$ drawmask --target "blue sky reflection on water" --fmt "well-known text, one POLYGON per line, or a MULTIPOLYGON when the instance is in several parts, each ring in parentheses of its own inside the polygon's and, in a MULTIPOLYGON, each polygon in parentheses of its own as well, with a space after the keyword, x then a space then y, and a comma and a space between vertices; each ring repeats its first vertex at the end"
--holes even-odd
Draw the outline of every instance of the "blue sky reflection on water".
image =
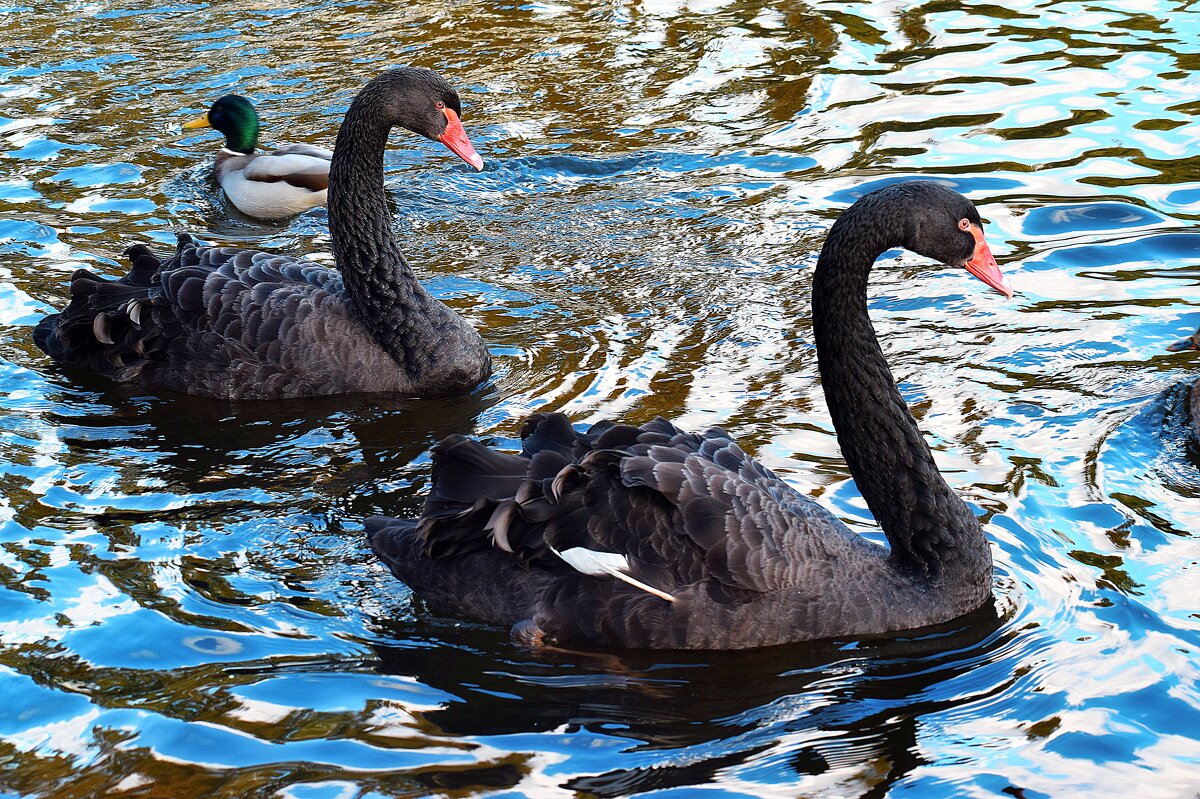
POLYGON ((538 3, 485 8, 453 3, 159 4, 61 1, 0 11, 0 568, 0 796, 344 797, 402 796, 1091 796, 1190 797, 1199 792, 1200 444, 1184 434, 1184 384, 1200 376, 1200 359, 1163 349, 1200 325, 1200 177, 1196 115, 1200 12, 1167 3, 863 4, 734 2, 538 3), (500 630, 433 616, 368 557, 359 521, 371 513, 415 514, 429 482, 428 446, 455 431, 514 448, 522 415, 562 408, 581 422, 665 415, 690 428, 723 424, 770 466, 867 535, 879 536, 838 452, 817 376, 807 309, 811 269, 824 232, 838 211, 869 189, 917 175, 942 180, 974 199, 1017 297, 1008 303, 911 254, 885 257, 873 276, 871 311, 895 373, 947 476, 984 518, 997 562, 996 609, 939 636, 723 655, 522 652, 500 630), (79 266, 116 275, 127 243, 170 245, 181 228, 206 240, 296 253, 329 251, 325 210, 264 226, 233 212, 207 177, 218 138, 178 127, 226 91, 254 98, 268 139, 331 145, 341 113, 365 78, 400 62, 439 69, 464 95, 464 123, 488 167, 475 175, 435 145, 397 132, 385 161, 399 237, 429 288, 483 330, 498 372, 478 395, 445 403, 357 398, 233 406, 122 387, 52 366, 30 343, 31 325, 66 298, 66 278, 79 266))

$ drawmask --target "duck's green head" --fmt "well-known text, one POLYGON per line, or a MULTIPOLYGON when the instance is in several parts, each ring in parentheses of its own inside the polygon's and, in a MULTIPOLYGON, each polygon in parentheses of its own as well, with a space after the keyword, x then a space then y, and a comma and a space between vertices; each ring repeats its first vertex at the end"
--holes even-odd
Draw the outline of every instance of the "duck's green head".
POLYGON ((230 150, 247 154, 253 152, 256 146, 259 130, 259 120, 251 102, 242 96, 230 94, 217 99, 204 116, 183 124, 184 129, 211 127, 226 135, 225 147, 230 150))

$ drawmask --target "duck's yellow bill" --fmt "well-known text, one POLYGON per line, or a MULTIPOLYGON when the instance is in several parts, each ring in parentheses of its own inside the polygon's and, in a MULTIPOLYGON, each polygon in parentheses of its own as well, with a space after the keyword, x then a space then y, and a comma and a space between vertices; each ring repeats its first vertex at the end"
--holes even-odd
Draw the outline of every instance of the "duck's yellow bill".
POLYGON ((183 124, 183 129, 191 129, 211 127, 211 126, 207 112, 204 115, 196 119, 190 121, 183 124))

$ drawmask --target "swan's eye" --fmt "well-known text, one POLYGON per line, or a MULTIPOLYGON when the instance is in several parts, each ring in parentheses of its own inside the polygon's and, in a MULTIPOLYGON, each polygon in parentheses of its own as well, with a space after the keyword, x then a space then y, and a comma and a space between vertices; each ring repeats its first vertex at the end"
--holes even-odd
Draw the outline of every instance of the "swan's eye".
POLYGON ((972 224, 969 219, 963 217, 958 224, 959 229, 965 231, 969 231, 972 224))
POLYGON ((444 110, 446 106, 444 102, 440 101, 439 101, 435 103, 436 107, 436 108, 440 110, 444 110))

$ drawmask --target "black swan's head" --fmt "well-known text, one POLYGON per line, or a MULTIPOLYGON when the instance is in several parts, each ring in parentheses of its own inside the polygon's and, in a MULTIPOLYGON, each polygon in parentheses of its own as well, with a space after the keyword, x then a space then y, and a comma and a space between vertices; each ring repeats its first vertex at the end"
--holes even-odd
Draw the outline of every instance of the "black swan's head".
POLYGON ((356 105, 361 103, 367 113, 391 126, 398 126, 441 143, 461 158, 479 170, 483 169, 483 159, 477 154, 468 138, 460 120, 461 106, 458 94, 443 78, 431 70, 408 67, 390 69, 373 79, 354 101, 356 105))
POLYGON ((1176 352, 1188 350, 1200 350, 1200 328, 1194 334, 1189 337, 1174 343, 1167 347, 1168 351, 1176 352))
POLYGON ((889 186, 862 199, 877 198, 876 212, 884 217, 875 223, 898 233, 896 243, 911 251, 952 266, 962 267, 991 287, 1011 298, 1013 291, 1002 274, 984 238, 981 218, 973 205, 967 198, 939 183, 928 181, 907 181, 889 186))
POLYGON ((259 132, 259 119, 250 101, 242 96, 231 94, 222 97, 215 101, 206 114, 183 125, 185 129, 211 127, 226 135, 226 149, 248 154, 253 152, 256 146, 259 132))

